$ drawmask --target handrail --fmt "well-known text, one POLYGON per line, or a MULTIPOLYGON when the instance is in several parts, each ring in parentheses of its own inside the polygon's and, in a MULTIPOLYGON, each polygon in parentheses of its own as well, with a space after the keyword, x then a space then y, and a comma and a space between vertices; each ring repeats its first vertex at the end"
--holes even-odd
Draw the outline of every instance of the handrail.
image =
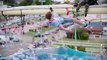
MULTIPOLYGON (((22 10, 23 15, 28 15, 28 14, 37 14, 38 15, 39 14, 40 15, 40 14, 44 14, 47 13, 49 10, 50 5, 46 5, 46 8, 43 8, 44 6, 43 7, 42 6, 33 6, 33 7, 30 7, 30 6, 27 7, 27 6, 21 8, 21 7, 18 8, 17 6, 16 8, 5 8, 5 9, 1 9, 0 12, 2 12, 3 11, 4 12, 4 15, 20 15, 20 8, 22 10), (41 7, 41 8, 37 9, 37 7, 41 7), (33 8, 33 7, 35 7, 33 8)), ((90 6, 88 14, 107 14, 107 5, 101 6, 100 5, 90 6)), ((72 7, 71 5, 68 5, 66 6, 66 5, 64 5, 65 7, 62 8, 59 8, 62 7, 63 5, 62 6, 59 6, 58 7, 53 5, 54 7, 53 8, 54 8, 54 12, 58 13, 58 14, 66 14, 66 9, 65 8, 69 8, 71 10, 72 7), (69 6, 67 7, 67 6, 69 6)), ((79 12, 80 14, 84 14, 84 8, 82 8, 80 9, 80 12, 79 12)), ((75 9, 75 10, 77 10, 75 9)), ((0 14, 1 15, 1 13, 0 14)))

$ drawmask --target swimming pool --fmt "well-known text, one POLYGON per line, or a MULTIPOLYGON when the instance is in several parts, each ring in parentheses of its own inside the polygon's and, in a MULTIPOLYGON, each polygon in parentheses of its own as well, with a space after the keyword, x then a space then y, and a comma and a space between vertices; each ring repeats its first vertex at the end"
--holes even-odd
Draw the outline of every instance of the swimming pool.
MULTIPOLYGON (((101 58, 97 58, 101 56, 100 55, 98 56, 95 54, 93 54, 85 52, 78 51, 65 46, 60 46, 62 47, 55 47, 41 48, 30 49, 26 50, 20 51, 10 56, 6 57, 0 58, 0 60, 4 59, 7 60, 101 60, 101 58)), ((106 60, 107 58, 106 56, 103 60, 105 59, 106 60)))

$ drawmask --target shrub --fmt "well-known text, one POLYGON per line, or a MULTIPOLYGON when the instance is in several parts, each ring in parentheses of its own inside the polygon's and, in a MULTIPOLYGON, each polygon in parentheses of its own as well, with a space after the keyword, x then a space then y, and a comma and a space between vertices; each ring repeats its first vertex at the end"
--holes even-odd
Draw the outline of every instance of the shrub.
POLYGON ((76 29, 77 33, 77 39, 80 39, 80 35, 85 32, 87 32, 83 29, 79 28, 76 29))
POLYGON ((70 48, 75 49, 75 47, 71 45, 65 45, 70 48))
POLYGON ((81 51, 86 52, 86 51, 85 47, 81 46, 79 46, 78 45, 77 50, 81 51))
POLYGON ((85 32, 81 34, 80 37, 81 40, 88 40, 89 38, 89 33, 85 32))
POLYGON ((72 38, 72 34, 68 32, 66 32, 67 36, 67 38, 72 38))
MULTIPOLYGON (((89 39, 89 35, 87 31, 81 28, 77 28, 76 31, 77 35, 77 39, 84 40, 88 40, 89 39)), ((67 38, 73 38, 74 40, 75 33, 72 34, 68 32, 65 34, 67 34, 67 38)))

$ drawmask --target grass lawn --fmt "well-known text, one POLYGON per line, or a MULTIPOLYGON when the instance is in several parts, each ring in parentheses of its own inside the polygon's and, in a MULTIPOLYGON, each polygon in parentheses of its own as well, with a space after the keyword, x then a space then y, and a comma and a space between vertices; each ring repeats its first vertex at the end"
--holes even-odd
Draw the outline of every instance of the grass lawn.
POLYGON ((35 32, 29 32, 25 34, 29 36, 33 36, 37 33, 35 32))
MULTIPOLYGON (((42 32, 45 32, 53 29, 56 28, 51 26, 47 28, 43 27, 45 28, 42 28, 42 32)), ((33 36, 38 32, 33 32, 29 31, 29 32, 25 34, 29 36, 33 36)))

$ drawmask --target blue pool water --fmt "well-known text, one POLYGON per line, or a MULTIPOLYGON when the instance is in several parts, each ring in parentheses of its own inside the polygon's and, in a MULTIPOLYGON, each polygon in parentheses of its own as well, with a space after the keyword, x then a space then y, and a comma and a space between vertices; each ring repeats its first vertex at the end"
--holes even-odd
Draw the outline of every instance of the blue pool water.
MULTIPOLYGON (((67 47, 61 46, 62 47, 58 47, 54 48, 56 47, 42 48, 37 48, 30 50, 31 49, 27 50, 18 52, 10 56, 6 57, 0 58, 0 60, 4 59, 5 60, 102 60, 100 57, 105 57, 103 56, 99 56, 101 55, 97 56, 96 54, 93 54, 85 52, 77 51, 73 49, 67 47)), ((103 60, 107 60, 107 58, 106 56, 103 60)))

